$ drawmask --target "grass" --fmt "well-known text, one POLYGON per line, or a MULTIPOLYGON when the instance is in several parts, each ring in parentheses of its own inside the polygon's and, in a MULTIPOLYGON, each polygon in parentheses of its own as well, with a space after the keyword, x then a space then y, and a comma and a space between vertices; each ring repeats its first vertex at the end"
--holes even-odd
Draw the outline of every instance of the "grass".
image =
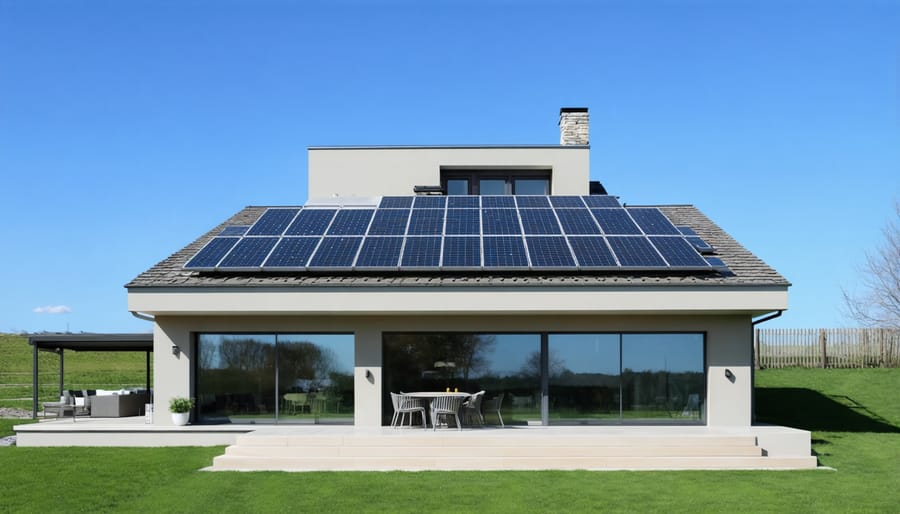
POLYGON ((482 472, 360 473, 200 472, 223 448, 171 448, 149 449, 99 448, 0 448, 0 483, 4 483, 0 512, 189 512, 213 510, 223 512, 418 512, 425 510, 508 512, 688 512, 895 512, 900 502, 900 405, 896 393, 900 388, 900 369, 838 370, 792 370, 766 370, 757 374, 757 402, 760 419, 813 429, 814 445, 822 464, 836 471, 777 471, 593 472, 482 472))

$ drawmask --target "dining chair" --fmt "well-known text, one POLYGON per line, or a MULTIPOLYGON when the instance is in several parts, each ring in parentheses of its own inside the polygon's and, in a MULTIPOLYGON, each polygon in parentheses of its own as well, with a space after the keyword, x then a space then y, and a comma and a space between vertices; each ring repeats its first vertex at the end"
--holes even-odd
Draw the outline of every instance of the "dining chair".
POLYGON ((440 396, 433 399, 431 403, 431 411, 433 430, 436 430, 442 416, 448 416, 452 415, 455 418, 457 429, 461 431, 461 425, 459 417, 459 413, 464 396, 440 396))
POLYGON ((482 412, 482 401, 485 391, 483 390, 472 395, 462 404, 463 414, 463 419, 467 424, 472 425, 477 422, 481 425, 484 425, 484 420, 482 412))
POLYGON ((497 416, 502 427, 506 427, 505 426, 501 413, 501 409, 504 396, 504 393, 500 393, 499 395, 488 400, 483 403, 483 411, 490 412, 495 412, 497 416))
POLYGON ((409 414, 409 426, 412 426, 413 416, 416 412, 421 413, 423 428, 427 428, 427 420, 424 406, 421 399, 415 398, 401 394, 391 392, 392 404, 394 408, 394 413, 391 424, 392 428, 398 426, 398 420, 401 427, 406 414, 409 414))

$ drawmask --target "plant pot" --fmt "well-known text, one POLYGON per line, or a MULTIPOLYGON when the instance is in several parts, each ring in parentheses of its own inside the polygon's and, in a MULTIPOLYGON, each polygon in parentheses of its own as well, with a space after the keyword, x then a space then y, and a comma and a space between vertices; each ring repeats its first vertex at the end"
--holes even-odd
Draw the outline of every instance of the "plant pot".
POLYGON ((188 424, 190 413, 171 413, 173 424, 177 426, 183 426, 188 424))

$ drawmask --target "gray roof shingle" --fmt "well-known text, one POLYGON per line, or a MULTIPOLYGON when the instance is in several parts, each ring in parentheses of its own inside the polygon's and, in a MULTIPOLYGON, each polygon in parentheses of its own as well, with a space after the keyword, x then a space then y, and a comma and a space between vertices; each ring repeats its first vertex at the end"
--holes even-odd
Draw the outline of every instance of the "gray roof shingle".
POLYGON ((717 254, 733 272, 733 276, 726 276, 715 273, 687 273, 622 271, 555 274, 528 272, 510 273, 456 274, 400 273, 362 274, 357 272, 340 274, 291 273, 269 274, 202 273, 183 269, 183 265, 210 239, 228 225, 251 225, 268 207, 248 206, 195 241, 139 275, 125 286, 130 289, 155 288, 254 287, 416 287, 442 286, 467 287, 502 286, 548 287, 631 286, 790 286, 789 282, 777 272, 742 246, 695 207, 688 205, 657 206, 676 225, 689 225, 705 240, 716 248, 717 254))

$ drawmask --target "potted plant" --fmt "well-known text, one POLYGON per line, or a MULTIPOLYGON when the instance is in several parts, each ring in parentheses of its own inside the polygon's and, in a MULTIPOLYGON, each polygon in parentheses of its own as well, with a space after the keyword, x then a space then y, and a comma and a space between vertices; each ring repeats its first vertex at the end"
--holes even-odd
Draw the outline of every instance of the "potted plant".
POLYGON ((193 407, 194 403, 193 399, 184 397, 172 397, 169 402, 169 409, 172 414, 173 423, 178 426, 182 426, 187 424, 189 420, 190 412, 193 407))

